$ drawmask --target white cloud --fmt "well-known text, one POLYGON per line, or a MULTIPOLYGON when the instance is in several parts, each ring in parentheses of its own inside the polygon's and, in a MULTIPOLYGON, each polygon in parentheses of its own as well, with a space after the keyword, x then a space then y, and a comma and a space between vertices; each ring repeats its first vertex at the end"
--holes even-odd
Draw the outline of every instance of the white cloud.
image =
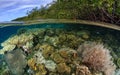
POLYGON ((20 10, 29 8, 40 7, 40 5, 24 5, 17 8, 6 11, 9 12, 20 11, 20 10))
POLYGON ((2 5, 1 3, 0 8, 5 8, 10 6, 14 6, 12 5, 16 4, 16 2, 12 2, 12 3, 2 5))
POLYGON ((19 15, 22 16, 23 15, 24 16, 25 15, 27 10, 30 10, 35 7, 40 7, 41 5, 45 6, 47 4, 52 2, 54 0, 0 0, 0 21, 4 19, 1 19, 4 18, 5 19, 6 17, 6 21, 7 20, 11 18, 9 17, 13 17, 10 19, 14 18, 19 17, 19 15))

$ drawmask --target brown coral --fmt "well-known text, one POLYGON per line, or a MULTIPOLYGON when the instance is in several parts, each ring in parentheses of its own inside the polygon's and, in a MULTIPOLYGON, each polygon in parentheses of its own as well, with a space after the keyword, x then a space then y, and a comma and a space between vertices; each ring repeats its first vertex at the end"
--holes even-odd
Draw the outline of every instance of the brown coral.
POLYGON ((37 67, 35 61, 36 63, 35 59, 32 58, 28 60, 28 65, 31 69, 36 70, 37 70, 37 67))
POLYGON ((57 63, 61 63, 65 62, 65 59, 61 57, 59 53, 58 52, 54 52, 50 57, 57 63))
POLYGON ((78 56, 77 51, 70 48, 63 48, 58 51, 61 57, 63 57, 66 61, 66 63, 69 63, 75 60, 77 60, 78 56))
POLYGON ((100 71, 104 72, 105 75, 112 75, 113 74, 116 67, 115 66, 111 59, 112 58, 110 54, 110 52, 107 48, 103 48, 105 47, 101 44, 99 44, 94 42, 92 43, 85 43, 79 47, 77 51, 82 55, 82 62, 87 65, 87 66, 95 71, 100 71))
POLYGON ((71 68, 64 63, 61 63, 57 65, 57 70, 59 73, 63 73, 70 74, 71 70, 71 68))
POLYGON ((88 67, 82 65, 81 67, 80 65, 76 67, 76 75, 92 75, 88 68, 88 67))
POLYGON ((42 53, 45 58, 49 58, 49 57, 54 51, 54 47, 48 44, 43 44, 40 48, 42 49, 42 53))
POLYGON ((46 68, 45 70, 45 65, 41 64, 39 64, 37 65, 38 71, 38 73, 37 71, 35 75, 46 75, 47 73, 46 68))

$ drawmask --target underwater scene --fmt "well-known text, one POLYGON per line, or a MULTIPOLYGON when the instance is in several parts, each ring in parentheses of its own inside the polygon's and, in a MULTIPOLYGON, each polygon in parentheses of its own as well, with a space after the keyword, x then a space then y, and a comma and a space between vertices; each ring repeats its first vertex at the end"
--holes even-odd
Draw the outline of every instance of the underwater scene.
POLYGON ((21 25, 17 25, 3 26, 5 27, 0 26, 0 75, 120 75, 120 31, 118 30, 102 27, 98 26, 88 25, 76 23, 43 23, 45 24, 41 24, 21 25))

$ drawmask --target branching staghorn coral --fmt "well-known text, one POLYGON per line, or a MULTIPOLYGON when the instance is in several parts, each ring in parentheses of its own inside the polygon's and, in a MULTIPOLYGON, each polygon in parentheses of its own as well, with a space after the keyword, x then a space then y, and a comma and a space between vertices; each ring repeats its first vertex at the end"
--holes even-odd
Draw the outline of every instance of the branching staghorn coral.
POLYGON ((89 67, 91 69, 97 72, 97 71, 102 72, 106 75, 114 75, 114 70, 115 72, 116 67, 111 59, 112 59, 112 55, 111 57, 110 52, 107 48, 105 48, 103 44, 100 44, 95 42, 91 42, 89 43, 85 43, 79 46, 78 50, 77 50, 79 54, 80 56, 81 54, 82 59, 82 63, 83 63, 89 67))

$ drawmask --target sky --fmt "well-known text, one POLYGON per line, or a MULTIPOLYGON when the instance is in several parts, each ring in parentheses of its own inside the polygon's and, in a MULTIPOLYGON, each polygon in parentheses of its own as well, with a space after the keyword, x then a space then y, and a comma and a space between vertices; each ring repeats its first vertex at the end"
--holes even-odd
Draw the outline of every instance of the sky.
POLYGON ((0 0, 0 22, 5 21, 10 21, 16 18, 21 17, 26 15, 27 11, 31 10, 32 8, 39 7, 43 5, 44 6, 47 4, 52 2, 54 0, 0 0))

